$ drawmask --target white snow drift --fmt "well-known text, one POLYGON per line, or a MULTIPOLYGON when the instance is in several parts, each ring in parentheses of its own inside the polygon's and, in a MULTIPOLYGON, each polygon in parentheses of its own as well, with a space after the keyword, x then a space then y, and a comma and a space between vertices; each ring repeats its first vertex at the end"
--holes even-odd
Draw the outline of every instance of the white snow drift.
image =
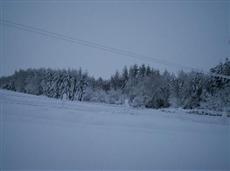
POLYGON ((230 170, 230 131, 229 118, 213 116, 204 116, 188 114, 181 110, 176 109, 171 112, 166 112, 161 110, 139 109, 133 109, 126 106, 119 106, 103 104, 72 102, 63 101, 2 90, 0 90, 1 120, 1 135, 0 139, 1 147, 1 161, 0 165, 2 170, 13 169, 73 169, 80 170, 84 169, 103 170, 115 169, 124 170, 130 169, 141 170, 152 170, 171 169, 183 170, 190 169, 194 170, 199 169, 208 170, 212 169, 219 170, 230 170))

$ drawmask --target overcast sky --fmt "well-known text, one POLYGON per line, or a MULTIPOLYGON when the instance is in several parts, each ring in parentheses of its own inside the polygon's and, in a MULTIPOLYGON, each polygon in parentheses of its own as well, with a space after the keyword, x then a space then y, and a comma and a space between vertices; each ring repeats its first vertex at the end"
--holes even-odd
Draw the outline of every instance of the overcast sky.
MULTIPOLYGON (((202 69, 206 70, 230 56, 230 46, 229 42, 230 36, 230 3, 226 1, 218 2, 205 1, 198 3, 190 1, 179 3, 179 1, 170 2, 151 1, 153 2, 112 1, 108 2, 104 1, 45 1, 8 1, 4 0, 0 2, 1 10, 1 19, 9 20, 18 23, 39 28, 77 38, 94 42, 105 45, 130 51, 148 56, 154 59, 159 59, 173 63, 202 69)), ((1 48, 0 65, 1 65, 0 76, 12 74, 17 69, 46 67, 55 68, 77 68, 81 67, 89 72, 90 75, 108 77, 117 70, 122 69, 124 65, 130 65, 136 63, 140 64, 144 63, 162 70, 166 69, 175 72, 182 68, 175 65, 165 65, 143 59, 135 59, 99 50, 37 34, 13 28, 0 25, 1 48)))

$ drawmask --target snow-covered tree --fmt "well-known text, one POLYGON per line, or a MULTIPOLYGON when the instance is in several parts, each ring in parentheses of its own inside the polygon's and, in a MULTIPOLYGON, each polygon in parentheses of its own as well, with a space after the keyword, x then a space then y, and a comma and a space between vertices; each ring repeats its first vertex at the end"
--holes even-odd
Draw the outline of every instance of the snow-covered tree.
MULTIPOLYGON (((49 97, 63 99, 65 95, 67 100, 91 101, 118 104, 122 104, 128 100, 130 105, 136 107, 141 107, 156 108, 167 107, 171 104, 181 107, 188 108, 199 108, 197 107, 214 108, 220 110, 227 107, 230 107, 230 80, 225 78, 211 75, 203 74, 196 72, 188 72, 180 71, 176 76, 166 71, 161 74, 159 71, 143 64, 142 66, 134 65, 128 68, 125 66, 122 72, 117 72, 109 79, 97 78, 90 77, 87 73, 83 73, 81 69, 77 70, 57 70, 40 68, 42 69, 30 69, 17 71, 11 76, 0 78, 0 88, 32 94, 39 95, 44 95, 49 97), (177 103, 172 103, 173 100, 177 103)), ((210 69, 211 73, 230 76, 230 62, 227 58, 224 63, 221 63, 210 69)))

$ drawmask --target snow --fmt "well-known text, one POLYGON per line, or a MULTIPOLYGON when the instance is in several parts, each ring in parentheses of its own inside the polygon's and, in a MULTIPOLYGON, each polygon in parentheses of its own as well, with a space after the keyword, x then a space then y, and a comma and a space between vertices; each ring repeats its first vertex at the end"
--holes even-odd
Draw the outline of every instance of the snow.
POLYGON ((125 106, 92 103, 63 101, 40 96, 36 96, 2 90, 0 90, 1 120, 1 134, 0 138, 1 148, 1 160, 0 165, 3 170, 18 170, 16 169, 42 170, 58 169, 65 170, 70 169, 81 170, 85 169, 92 170, 107 170, 111 169, 122 170, 174 170, 195 170, 199 169, 206 170, 230 170, 230 119, 225 117, 194 115, 179 109, 164 110, 142 109, 136 109, 125 106))

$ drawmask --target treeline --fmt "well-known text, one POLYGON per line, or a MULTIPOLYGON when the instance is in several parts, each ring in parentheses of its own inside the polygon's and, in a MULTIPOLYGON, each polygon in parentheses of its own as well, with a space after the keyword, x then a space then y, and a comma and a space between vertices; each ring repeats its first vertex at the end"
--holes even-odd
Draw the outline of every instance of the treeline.
MULTIPOLYGON (((160 73, 160 71, 144 65, 134 65, 128 68, 125 66, 121 73, 117 71, 110 79, 96 79, 81 70, 57 70, 40 68, 42 69, 30 69, 17 71, 11 76, 0 78, 0 88, 36 95, 43 95, 54 98, 71 100, 100 102, 114 104, 123 104, 128 102, 131 106, 137 107, 156 108, 168 107, 170 106, 188 108, 206 108, 220 110, 230 107, 230 80, 225 78, 215 77, 209 75, 196 72, 187 72, 181 71, 176 75, 172 74, 167 71, 160 73)), ((224 63, 220 63, 215 67, 210 69, 210 73, 225 75, 230 76, 230 62, 227 58, 224 63)))

